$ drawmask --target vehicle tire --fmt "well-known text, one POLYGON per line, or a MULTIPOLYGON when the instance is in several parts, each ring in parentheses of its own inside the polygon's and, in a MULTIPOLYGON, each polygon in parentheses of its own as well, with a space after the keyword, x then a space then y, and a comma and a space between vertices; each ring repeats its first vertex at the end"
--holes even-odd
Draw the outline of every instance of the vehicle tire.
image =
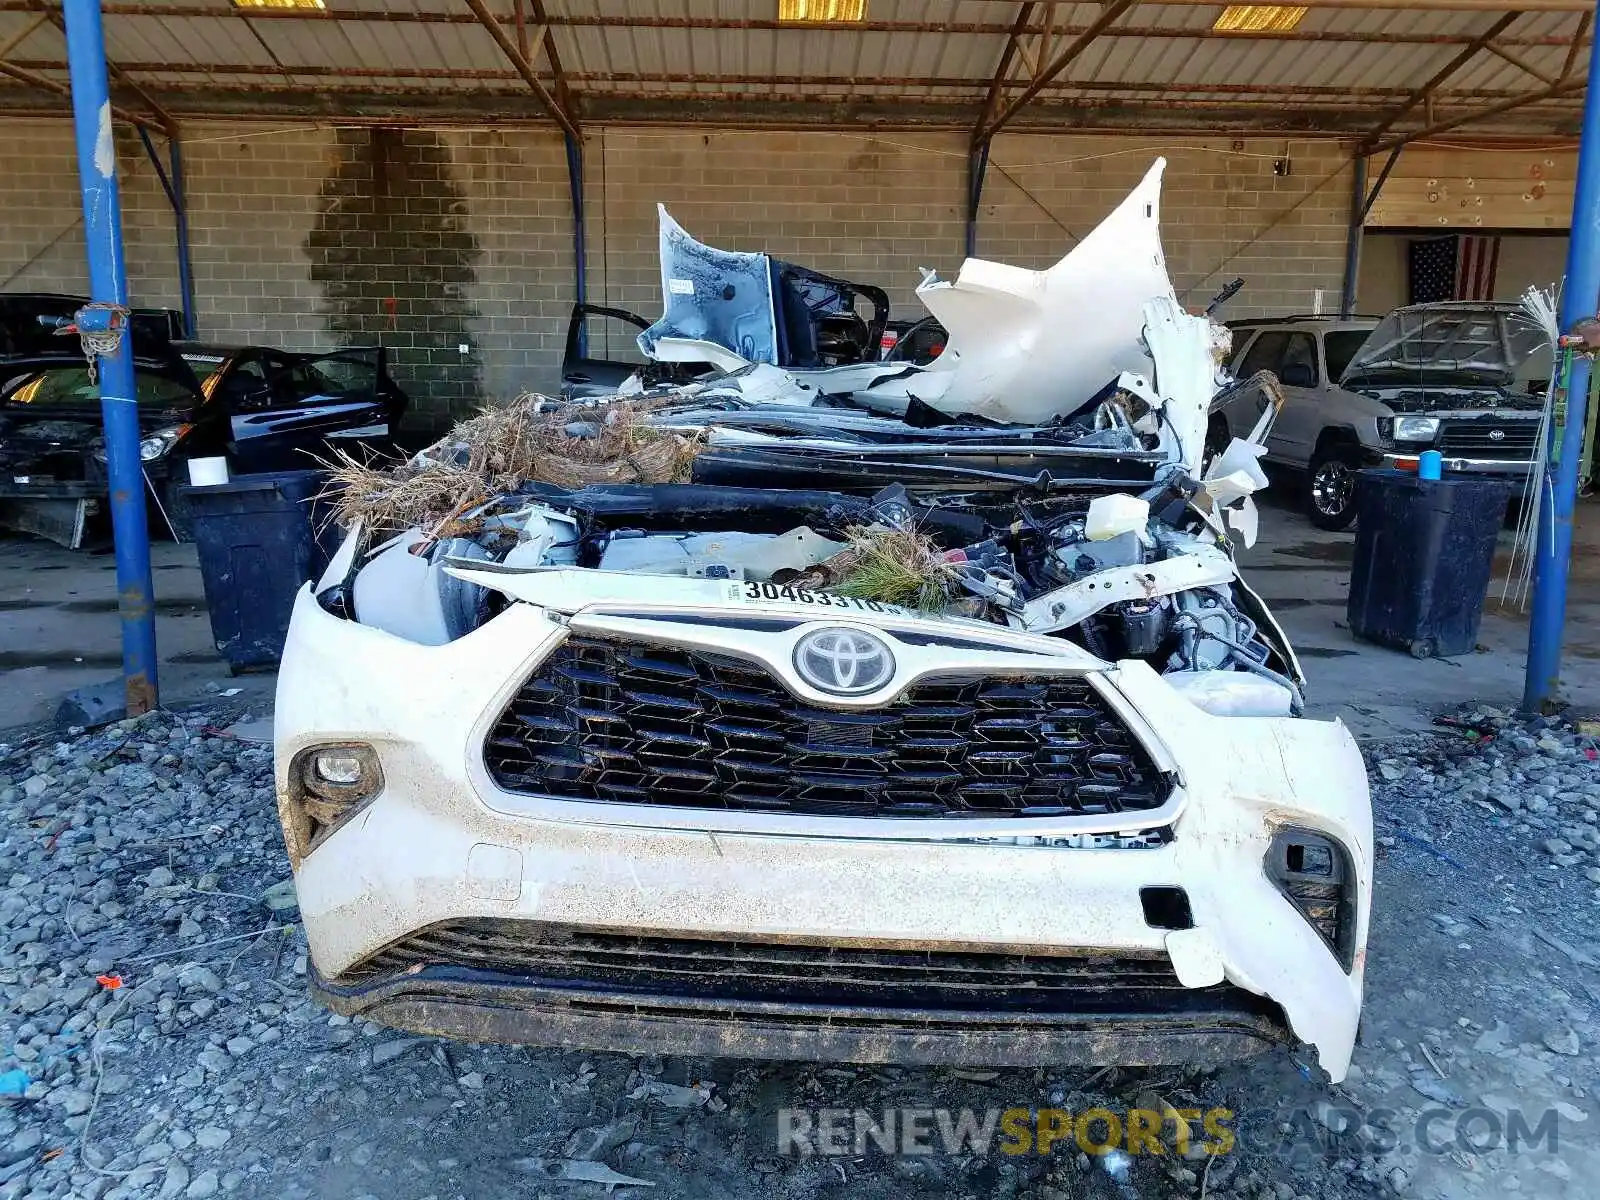
POLYGON ((1358 456, 1345 446, 1318 446, 1308 467, 1306 513, 1317 528, 1333 531, 1345 530, 1355 520, 1355 478, 1361 464, 1358 456))

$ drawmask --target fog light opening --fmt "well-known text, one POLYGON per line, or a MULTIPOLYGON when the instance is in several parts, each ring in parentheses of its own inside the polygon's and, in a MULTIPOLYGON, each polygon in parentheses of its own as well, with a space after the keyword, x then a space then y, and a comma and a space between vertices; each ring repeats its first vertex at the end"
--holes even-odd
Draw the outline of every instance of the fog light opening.
POLYGON ((363 766, 361 759, 353 752, 340 749, 315 751, 311 760, 313 769, 320 780, 337 785, 353 785, 362 782, 363 766))
POLYGON ((1265 866, 1268 877, 1320 935, 1347 973, 1352 968, 1355 937, 1356 903, 1355 878, 1346 849, 1336 839, 1311 830, 1290 828, 1279 831, 1268 851, 1265 866))
POLYGON ((293 814, 299 853, 302 857, 380 793, 383 787, 383 775, 375 748, 363 743, 346 743, 310 747, 300 752, 291 767, 293 814))
POLYGON ((1194 927, 1192 913, 1186 892, 1181 887, 1165 886, 1152 886, 1139 889, 1145 922, 1153 928, 1172 930, 1186 930, 1194 927))

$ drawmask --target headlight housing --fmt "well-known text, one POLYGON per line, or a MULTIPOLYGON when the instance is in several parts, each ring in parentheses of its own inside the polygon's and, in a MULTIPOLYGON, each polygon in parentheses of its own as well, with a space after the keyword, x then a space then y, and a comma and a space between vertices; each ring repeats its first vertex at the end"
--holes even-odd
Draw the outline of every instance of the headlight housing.
POLYGON ((384 778, 376 750, 367 743, 352 742, 324 744, 307 748, 296 755, 290 766, 284 823, 292 835, 291 857, 296 863, 331 833, 376 797, 383 790, 384 778))
POLYGON ((1392 439, 1398 443, 1432 443, 1437 436, 1440 426, 1440 419, 1435 417, 1399 416, 1392 419, 1392 439))
POLYGON ((139 448, 141 461, 146 463, 158 460, 168 454, 189 430, 188 424, 160 429, 143 438, 140 443, 139 448))

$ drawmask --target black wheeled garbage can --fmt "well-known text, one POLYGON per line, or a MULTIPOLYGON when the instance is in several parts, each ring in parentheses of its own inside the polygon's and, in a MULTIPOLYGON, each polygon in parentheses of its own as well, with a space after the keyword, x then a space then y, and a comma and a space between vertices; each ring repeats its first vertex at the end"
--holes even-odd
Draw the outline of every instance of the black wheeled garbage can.
POLYGON ((1347 612, 1349 629, 1357 637, 1406 650, 1418 658, 1459 655, 1474 650, 1497 542, 1511 488, 1505 481, 1481 476, 1447 475, 1441 480, 1425 480, 1412 473, 1373 468, 1359 472, 1356 485, 1357 531, 1347 612))
POLYGON ((181 491, 188 505, 216 647, 233 672, 275 666, 280 658, 297 590, 303 582, 320 574, 336 547, 337 533, 314 502, 326 483, 325 473, 313 469, 240 475, 221 485, 186 486, 181 491))

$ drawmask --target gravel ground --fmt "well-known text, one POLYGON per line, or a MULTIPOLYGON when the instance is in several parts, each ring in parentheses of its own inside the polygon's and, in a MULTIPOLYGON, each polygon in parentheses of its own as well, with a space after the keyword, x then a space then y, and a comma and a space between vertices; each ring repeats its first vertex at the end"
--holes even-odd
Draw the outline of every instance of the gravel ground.
POLYGON ((1600 770, 1593 739, 1560 722, 1519 723, 1490 710, 1464 709, 1461 726, 1369 749, 1381 847, 1363 1033, 1351 1078, 1335 1089, 1304 1059, 1284 1051, 1214 1071, 967 1072, 652 1059, 448 1044, 334 1018, 304 998, 305 958, 272 805, 270 748, 226 734, 233 712, 160 713, 64 741, 21 739, 1 748, 0 977, 5 1003, 0 1085, 0 1197, 585 1197, 614 1187, 636 1197, 1237 1197, 1260 1200, 1387 1195, 1577 1197, 1600 1194, 1600 1149, 1594 1136, 1600 946, 1590 935, 1600 899, 1600 770), (1238 1146, 1231 1154, 1086 1155, 1059 1147, 1050 1156, 979 1153, 800 1155, 778 1152, 778 1109, 1069 1109, 1096 1107, 1230 1109, 1238 1146), (1533 1135, 1513 1151, 1507 1137, 1519 1118, 1533 1135))

